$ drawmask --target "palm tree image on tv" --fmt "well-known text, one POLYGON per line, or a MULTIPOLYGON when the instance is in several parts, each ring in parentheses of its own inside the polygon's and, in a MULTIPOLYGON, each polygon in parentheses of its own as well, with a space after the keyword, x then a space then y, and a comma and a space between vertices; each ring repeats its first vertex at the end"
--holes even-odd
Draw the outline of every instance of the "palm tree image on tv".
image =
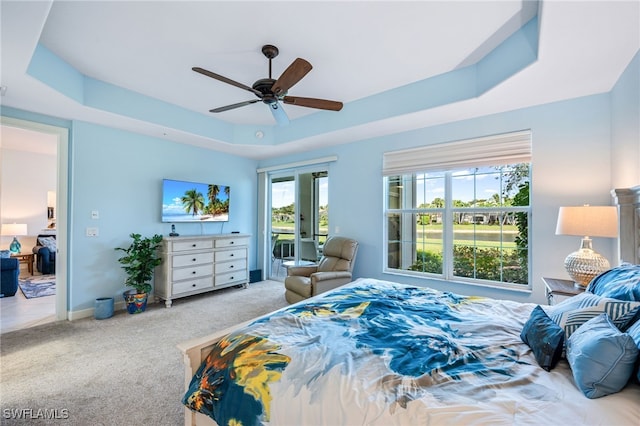
POLYGON ((208 184, 170 180, 166 178, 163 182, 163 191, 162 222, 228 221, 229 207, 230 187, 225 185, 208 184))
POLYGON ((186 191, 184 195, 181 199, 184 209, 186 213, 190 213, 194 217, 199 214, 199 212, 203 211, 205 206, 204 199, 203 195, 195 189, 191 189, 186 191))

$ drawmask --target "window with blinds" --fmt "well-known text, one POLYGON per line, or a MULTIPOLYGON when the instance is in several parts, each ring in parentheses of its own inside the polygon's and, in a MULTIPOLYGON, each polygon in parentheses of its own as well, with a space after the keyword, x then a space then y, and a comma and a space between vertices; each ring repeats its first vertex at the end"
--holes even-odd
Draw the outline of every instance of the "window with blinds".
POLYGON ((488 285, 519 288, 528 288, 529 266, 528 230, 530 219, 529 191, 531 150, 531 131, 521 131, 511 133, 384 153, 383 166, 385 199, 384 216, 386 272, 418 275, 488 285))

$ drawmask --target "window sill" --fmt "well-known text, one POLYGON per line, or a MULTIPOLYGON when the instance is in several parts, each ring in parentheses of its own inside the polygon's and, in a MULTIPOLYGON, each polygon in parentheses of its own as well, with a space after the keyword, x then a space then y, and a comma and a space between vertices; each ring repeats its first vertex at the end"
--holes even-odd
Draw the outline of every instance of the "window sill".
POLYGON ((449 280, 436 276, 427 276, 420 273, 411 273, 411 271, 405 271, 390 269, 385 269, 382 273, 397 276, 408 277, 425 281, 433 281, 444 284, 451 284, 460 285, 469 288, 475 288, 479 287, 494 290, 504 291, 529 295, 533 293, 532 289, 530 285, 504 283, 506 284, 492 284, 487 282, 458 280, 449 280))

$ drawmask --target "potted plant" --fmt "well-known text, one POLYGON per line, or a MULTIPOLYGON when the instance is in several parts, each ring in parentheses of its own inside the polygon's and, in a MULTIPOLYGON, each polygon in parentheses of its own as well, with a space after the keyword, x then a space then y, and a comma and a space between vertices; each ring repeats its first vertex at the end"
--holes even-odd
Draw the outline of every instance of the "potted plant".
POLYGON ((133 240, 130 246, 126 248, 116 247, 115 251, 121 251, 125 254, 118 260, 127 274, 125 285, 134 289, 126 291, 123 295, 127 304, 127 309, 130 314, 144 312, 146 306, 148 295, 152 288, 151 282, 155 267, 159 265, 162 261, 157 252, 157 249, 162 240, 162 236, 157 234, 152 237, 143 237, 139 234, 133 233, 129 235, 133 240))

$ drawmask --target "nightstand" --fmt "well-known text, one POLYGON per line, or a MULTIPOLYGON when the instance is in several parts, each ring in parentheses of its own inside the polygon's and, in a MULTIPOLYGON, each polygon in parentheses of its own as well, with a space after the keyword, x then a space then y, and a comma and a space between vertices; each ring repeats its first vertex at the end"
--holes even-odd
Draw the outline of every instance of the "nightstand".
POLYGON ((549 305, 555 305, 569 298, 584 292, 585 288, 575 286, 574 282, 570 280, 551 278, 543 277, 542 279, 545 284, 547 300, 549 305))

